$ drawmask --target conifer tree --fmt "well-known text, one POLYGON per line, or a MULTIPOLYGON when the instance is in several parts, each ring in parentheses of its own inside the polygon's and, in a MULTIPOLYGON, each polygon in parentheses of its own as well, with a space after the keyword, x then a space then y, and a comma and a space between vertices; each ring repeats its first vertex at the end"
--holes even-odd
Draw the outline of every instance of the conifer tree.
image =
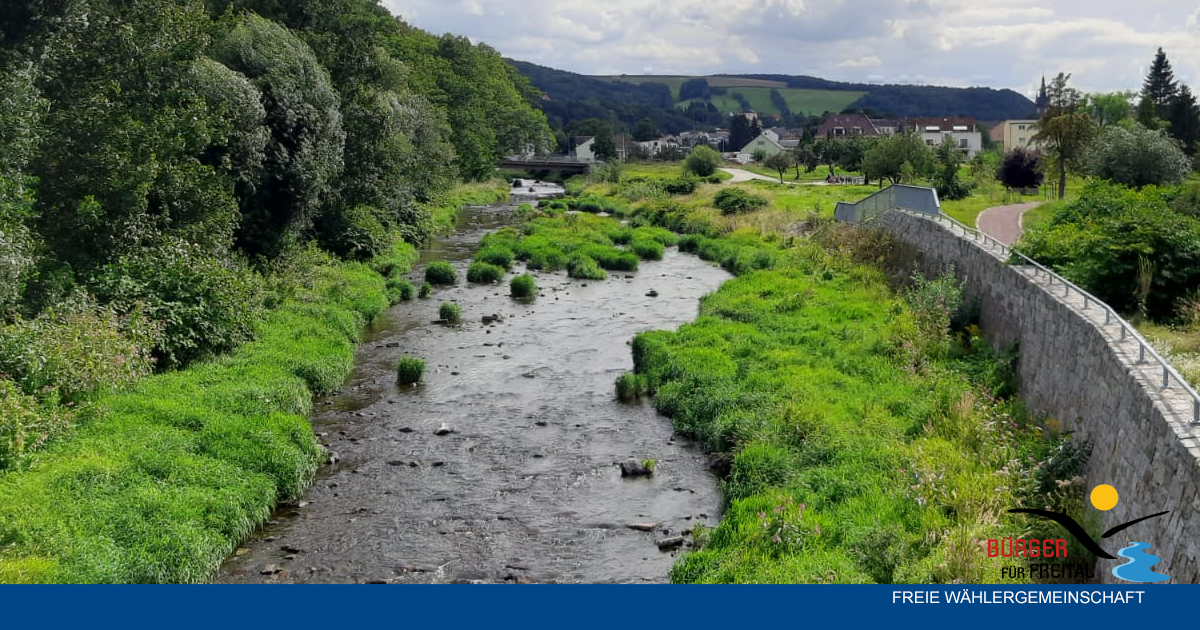
POLYGON ((1187 155, 1195 156, 1200 148, 1200 105, 1188 86, 1182 85, 1179 90, 1179 94, 1172 106, 1169 117, 1171 136, 1177 140, 1187 155))
POLYGON ((1142 93, 1144 97, 1148 97, 1155 103, 1157 118, 1167 119, 1172 105, 1177 97, 1179 92, 1170 63, 1161 47, 1159 47, 1144 83, 1142 93))

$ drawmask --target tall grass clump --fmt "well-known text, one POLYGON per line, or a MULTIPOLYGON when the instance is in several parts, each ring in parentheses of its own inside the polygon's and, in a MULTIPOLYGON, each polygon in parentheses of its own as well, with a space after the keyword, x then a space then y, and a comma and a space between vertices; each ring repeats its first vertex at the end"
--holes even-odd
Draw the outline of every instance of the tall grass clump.
POLYGON ((502 245, 495 245, 482 248, 475 254, 474 261, 486 263, 500 267, 506 270, 510 269, 515 259, 515 254, 511 249, 502 245))
POLYGON ((568 275, 573 278, 592 280, 603 280, 607 278, 607 273, 599 266, 595 260, 583 254, 577 254, 570 259, 568 263, 568 275))
POLYGON ((399 360, 397 367, 397 382, 401 385, 410 385, 418 383, 422 378, 426 364, 422 359, 406 355, 399 360))
POLYGON ((448 324, 455 325, 461 323, 461 309, 459 305, 453 302, 443 302, 439 308, 439 318, 448 324))
POLYGON ((533 277, 528 274, 523 274, 513 278, 510 283, 510 293, 513 298, 526 298, 534 296, 537 291, 536 283, 533 277))
POLYGON ((433 261, 427 265, 425 272, 425 278, 426 282, 436 285, 452 285, 457 283, 457 273, 452 264, 445 261, 433 261))
POLYGON ((482 284, 487 284, 497 282, 501 280, 505 273, 505 268, 485 262, 472 262, 468 269, 467 276, 468 282, 482 284))

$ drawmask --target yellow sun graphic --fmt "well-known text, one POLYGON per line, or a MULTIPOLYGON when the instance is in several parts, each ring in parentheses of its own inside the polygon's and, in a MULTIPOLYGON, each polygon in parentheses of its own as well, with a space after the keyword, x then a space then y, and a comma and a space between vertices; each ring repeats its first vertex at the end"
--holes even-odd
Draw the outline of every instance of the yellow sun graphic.
POLYGON ((1090 499, 1092 503, 1098 510, 1105 511, 1109 510, 1116 506, 1119 498, 1116 489, 1110 485, 1102 484, 1095 487, 1090 494, 1090 499))

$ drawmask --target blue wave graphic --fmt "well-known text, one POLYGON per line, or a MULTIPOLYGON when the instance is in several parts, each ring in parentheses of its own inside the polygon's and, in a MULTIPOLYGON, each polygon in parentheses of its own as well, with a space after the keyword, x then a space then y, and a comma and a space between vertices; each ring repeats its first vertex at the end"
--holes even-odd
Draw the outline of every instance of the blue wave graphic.
POLYGON ((1119 556, 1129 559, 1127 563, 1113 568, 1112 573, 1115 577, 1127 581, 1148 583, 1169 580, 1169 576, 1154 572, 1150 568, 1162 560, 1158 557, 1144 551, 1152 547, 1149 543, 1135 542, 1128 547, 1118 552, 1119 556))

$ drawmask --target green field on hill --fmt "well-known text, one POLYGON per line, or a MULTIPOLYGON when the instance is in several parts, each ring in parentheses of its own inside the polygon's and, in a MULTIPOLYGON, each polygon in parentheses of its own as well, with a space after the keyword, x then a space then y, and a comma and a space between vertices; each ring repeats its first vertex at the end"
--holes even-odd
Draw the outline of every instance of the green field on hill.
MULTIPOLYGON (((819 115, 827 111, 839 112, 863 96, 866 92, 804 89, 788 89, 785 82, 735 77, 702 77, 708 80, 710 86, 728 89, 728 94, 714 96, 711 100, 718 110, 725 113, 740 111, 742 106, 731 95, 738 91, 748 100, 753 110, 763 114, 779 114, 779 110, 770 100, 770 89, 778 89, 785 99, 792 112, 802 112, 808 115, 819 115)), ((682 82, 696 77, 639 75, 597 77, 607 80, 634 83, 658 82, 668 86, 678 102, 682 82)), ((680 107, 686 107, 690 100, 679 102, 680 107)))

